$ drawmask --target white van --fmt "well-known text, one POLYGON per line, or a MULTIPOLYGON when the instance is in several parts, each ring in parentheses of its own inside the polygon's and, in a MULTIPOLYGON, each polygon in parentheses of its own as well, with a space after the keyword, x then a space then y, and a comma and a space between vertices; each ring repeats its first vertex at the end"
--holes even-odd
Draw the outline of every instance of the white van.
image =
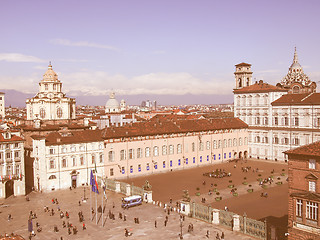
POLYGON ((142 197, 138 195, 134 195, 129 197, 123 198, 122 199, 122 208, 127 208, 142 204, 142 197))

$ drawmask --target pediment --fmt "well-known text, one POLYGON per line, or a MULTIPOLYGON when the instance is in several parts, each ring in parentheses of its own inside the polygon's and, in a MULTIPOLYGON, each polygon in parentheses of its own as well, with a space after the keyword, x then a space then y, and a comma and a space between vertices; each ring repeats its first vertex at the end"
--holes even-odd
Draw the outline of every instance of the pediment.
POLYGON ((311 173, 305 176, 305 178, 309 180, 318 180, 318 177, 311 173))

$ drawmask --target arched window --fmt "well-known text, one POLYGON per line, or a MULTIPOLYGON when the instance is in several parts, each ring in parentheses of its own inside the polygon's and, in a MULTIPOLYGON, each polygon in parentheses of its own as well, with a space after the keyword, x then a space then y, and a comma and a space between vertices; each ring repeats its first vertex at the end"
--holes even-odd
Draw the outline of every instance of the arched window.
POLYGON ((150 149, 151 148, 147 147, 145 149, 145 157, 150 157, 150 149))
POLYGON ((167 155, 167 147, 168 146, 164 145, 162 147, 162 155, 167 155))
POLYGON ((239 141, 239 146, 242 146, 242 138, 240 136, 239 141))
POLYGON ((206 150, 210 150, 210 141, 207 141, 206 144, 206 150))
POLYGON ((170 155, 174 154, 174 145, 169 145, 169 153, 170 155))
POLYGON ((42 117, 42 119, 46 117, 46 112, 44 108, 40 108, 40 113, 39 111, 40 117, 41 119, 42 117))
POLYGON ((235 137, 233 140, 233 146, 237 146, 237 139, 235 137))
POLYGON ((153 154, 154 156, 158 156, 159 154, 159 149, 156 145, 153 149, 153 154))
POLYGON ((178 155, 180 153, 182 153, 182 146, 183 145, 179 144, 177 146, 177 151, 178 155))
POLYGON ((232 147, 232 139, 229 139, 228 142, 228 147, 232 147))
POLYGON ((50 175, 49 177, 49 181, 50 180, 56 179, 56 176, 54 175, 50 175))
POLYGON ((67 162, 66 158, 63 158, 62 161, 62 167, 65 167, 63 168, 67 167, 67 162))
POLYGON ((215 139, 213 142, 213 148, 216 149, 217 147, 217 141, 215 139))
POLYGON ((137 158, 142 158, 142 150, 143 149, 139 148, 137 150, 137 158))
POLYGON ((103 161, 103 154, 100 154, 99 157, 100 163, 104 162, 103 161))
POLYGON ((62 118, 63 113, 61 108, 59 106, 57 109, 57 116, 58 118, 62 118))
POLYGON ((192 152, 196 151, 195 150, 195 143, 193 141, 192 146, 192 152))
POLYGON ((134 159, 134 150, 133 149, 129 149, 129 154, 128 152, 129 158, 130 159, 134 159))
POLYGON ((120 153, 120 160, 125 160, 126 159, 126 155, 125 150, 121 150, 120 153))
POLYGON ((92 154, 92 164, 96 164, 96 161, 95 154, 92 154))
POLYGON ((114 155, 114 151, 109 151, 108 154, 108 161, 110 162, 114 162, 115 156, 114 155))

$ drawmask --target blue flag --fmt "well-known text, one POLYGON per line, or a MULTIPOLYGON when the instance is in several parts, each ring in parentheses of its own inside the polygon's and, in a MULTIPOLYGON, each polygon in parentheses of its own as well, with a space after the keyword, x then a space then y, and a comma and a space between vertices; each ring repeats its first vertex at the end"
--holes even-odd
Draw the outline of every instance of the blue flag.
POLYGON ((94 174, 93 176, 93 171, 91 170, 90 180, 90 184, 93 192, 95 192, 99 194, 97 181, 96 180, 94 174))

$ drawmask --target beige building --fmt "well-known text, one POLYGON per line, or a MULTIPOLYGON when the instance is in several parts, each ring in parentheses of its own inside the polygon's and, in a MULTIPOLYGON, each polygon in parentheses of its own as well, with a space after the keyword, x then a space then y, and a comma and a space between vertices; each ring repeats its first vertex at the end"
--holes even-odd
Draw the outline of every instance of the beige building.
POLYGON ((116 128, 112 127, 104 130, 103 137, 105 140, 105 176, 109 178, 123 178, 176 170, 197 167, 221 162, 239 158, 247 157, 248 141, 248 137, 247 124, 236 118, 225 118, 221 119, 181 120, 174 121, 170 120, 153 120, 142 123, 136 123, 116 128))
POLYGON ((90 183, 90 170, 96 170, 98 176, 105 176, 104 172, 105 168, 104 163, 104 152, 103 141, 100 130, 83 130, 81 131, 74 131, 54 132, 50 133, 46 136, 33 136, 33 147, 32 151, 33 157, 34 185, 36 190, 45 192, 60 189, 67 189, 71 187, 75 188, 90 183))
POLYGON ((298 57, 295 49, 293 62, 289 68, 288 74, 275 86, 266 83, 261 80, 252 84, 248 80, 249 84, 238 84, 244 77, 249 80, 252 78, 251 65, 244 63, 236 65, 235 77, 236 85, 236 89, 234 89, 234 116, 238 117, 249 125, 248 131, 249 135, 249 156, 260 159, 270 159, 274 160, 287 161, 287 156, 284 151, 320 140, 320 94, 315 92, 316 84, 309 79, 298 62, 298 57))
POLYGON ((24 140, 20 136, 20 132, 16 131, 5 130, 0 132, 0 198, 6 198, 12 195, 17 196, 21 195, 25 195, 25 185, 24 162, 24 140))
POLYGON ((71 119, 75 119, 75 99, 73 98, 66 97, 62 90, 62 82, 58 79, 58 75, 53 71, 51 63, 50 63, 47 70, 43 76, 43 80, 40 81, 39 86, 39 91, 35 97, 26 100, 27 116, 27 120, 33 120, 37 119, 44 120, 54 120, 71 119))

